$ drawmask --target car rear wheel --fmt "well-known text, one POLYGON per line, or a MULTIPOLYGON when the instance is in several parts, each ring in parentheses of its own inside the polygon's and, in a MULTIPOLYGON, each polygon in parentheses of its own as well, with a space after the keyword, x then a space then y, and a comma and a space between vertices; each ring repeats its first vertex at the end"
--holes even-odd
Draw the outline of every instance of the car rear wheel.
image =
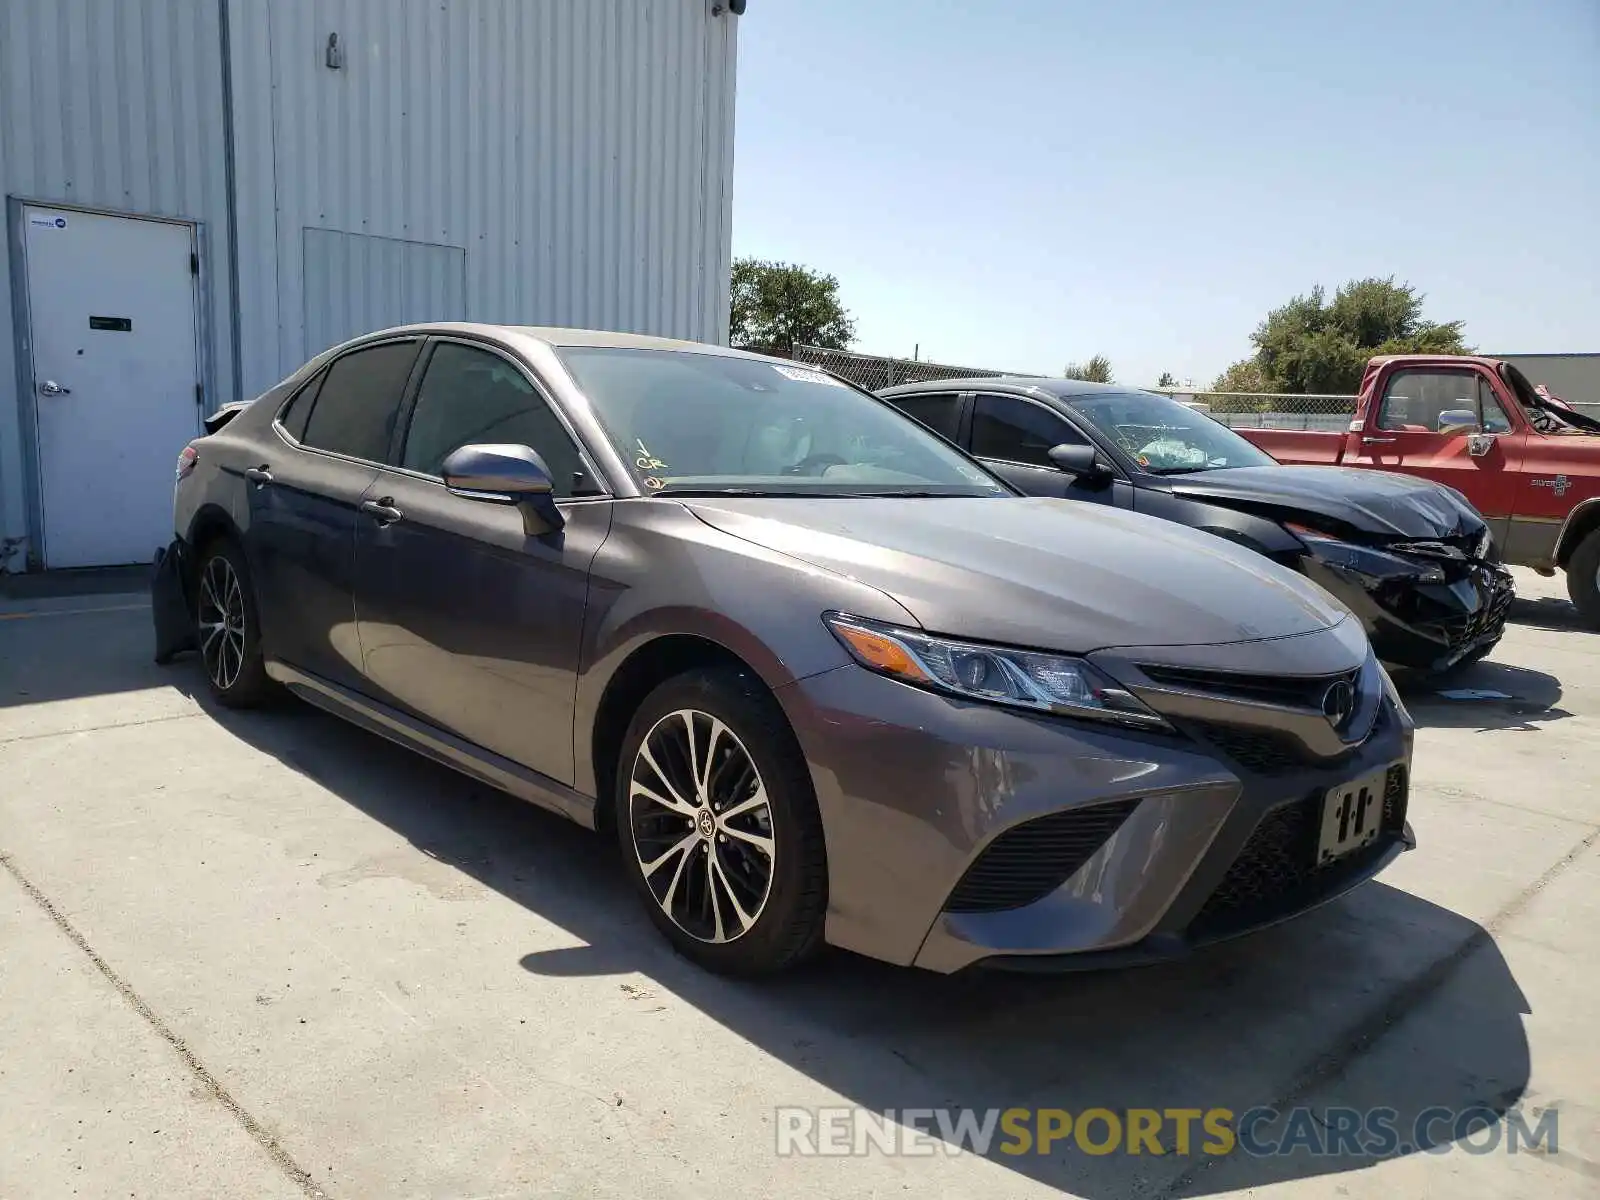
POLYGON ((1592 530, 1575 551, 1567 564, 1567 582, 1570 597, 1584 624, 1592 629, 1600 630, 1600 529, 1592 530))
POLYGON ((225 538, 211 542, 203 551, 197 577, 196 636, 211 693, 223 705, 236 708, 255 707, 269 698, 274 686, 266 673, 260 642, 260 628, 257 604, 243 553, 235 542, 225 538))
POLYGON ((654 923, 680 953, 709 970, 734 975, 769 974, 797 964, 820 945, 826 904, 826 867, 822 828, 807 766, 781 710, 769 692, 748 673, 721 669, 693 671, 664 682, 646 698, 631 722, 621 750, 615 799, 617 831, 626 868, 654 923))

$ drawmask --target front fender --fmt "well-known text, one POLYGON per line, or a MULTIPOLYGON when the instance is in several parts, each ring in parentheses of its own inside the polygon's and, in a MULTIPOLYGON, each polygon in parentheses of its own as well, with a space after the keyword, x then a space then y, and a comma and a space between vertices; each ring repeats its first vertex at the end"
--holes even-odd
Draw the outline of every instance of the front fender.
POLYGON ((907 611, 884 593, 861 582, 804 563, 705 525, 683 506, 660 499, 617 501, 612 530, 592 566, 575 703, 576 789, 592 796, 597 788, 591 760, 584 750, 607 690, 620 668, 636 653, 661 637, 686 636, 703 639, 738 657, 772 690, 853 661, 820 619, 830 608, 901 625, 917 624, 907 611))

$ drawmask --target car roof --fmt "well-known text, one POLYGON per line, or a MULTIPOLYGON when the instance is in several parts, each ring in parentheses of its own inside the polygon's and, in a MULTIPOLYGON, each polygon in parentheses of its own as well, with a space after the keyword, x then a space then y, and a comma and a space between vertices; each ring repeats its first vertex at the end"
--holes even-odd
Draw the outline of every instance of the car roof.
POLYGON ((363 341, 400 334, 454 334, 506 341, 524 340, 541 342, 550 347, 592 347, 692 352, 777 362, 782 360, 713 344, 615 331, 471 322, 429 322, 397 326, 364 334, 354 341, 363 341))
POLYGON ((1146 390, 1128 385, 1101 383, 1052 377, 1028 376, 994 376, 971 378, 954 378, 897 385, 883 389, 877 394, 886 397, 929 391, 995 391, 1049 396, 1068 401, 1076 397, 1097 394, 1124 394, 1146 390))

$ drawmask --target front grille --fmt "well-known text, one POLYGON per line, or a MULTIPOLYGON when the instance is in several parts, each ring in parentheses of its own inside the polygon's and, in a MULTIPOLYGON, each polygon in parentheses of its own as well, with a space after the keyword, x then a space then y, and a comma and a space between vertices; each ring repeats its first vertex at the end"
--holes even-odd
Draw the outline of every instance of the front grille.
POLYGON ((1320 793, 1274 808, 1264 816, 1221 881, 1190 924, 1187 932, 1192 939, 1204 939, 1257 925, 1294 912, 1313 903, 1353 877, 1369 869, 1404 829, 1408 779, 1404 765, 1391 766, 1385 784, 1382 833, 1371 845, 1322 866, 1315 861, 1324 798, 1320 793))
POLYGON ((998 835, 971 864, 947 902, 945 911, 967 913, 992 912, 1021 907, 1039 900, 1061 885, 1098 851, 1140 803, 1137 799, 1073 809, 1026 821, 998 835))
POLYGON ((1361 745, 1384 730, 1389 720, 1389 704, 1380 703, 1371 728, 1360 743, 1351 746, 1343 753, 1332 758, 1314 756, 1295 736, 1275 730, 1215 722, 1188 720, 1178 722, 1184 731, 1206 744, 1246 771, 1263 776, 1279 776, 1310 767, 1321 769, 1335 768, 1355 754, 1361 745))
POLYGON ((1383 830, 1397 833, 1403 831, 1406 819, 1408 795, 1408 782, 1406 766, 1400 765, 1391 767, 1386 778, 1383 806, 1383 830))
POLYGON ((1156 664, 1140 664, 1140 669, 1152 682, 1239 700, 1320 711, 1324 696, 1330 686, 1341 681, 1358 691, 1360 676, 1359 669, 1332 675, 1314 676, 1270 676, 1167 666, 1156 664))
POLYGON ((1486 639, 1498 636, 1507 619, 1514 596, 1514 589, 1508 584, 1497 582, 1492 596, 1487 603, 1458 627, 1449 631, 1452 649, 1465 646, 1473 646, 1486 639))
POLYGON ((1279 775, 1302 769, 1312 764, 1325 765, 1326 761, 1312 758, 1299 740, 1284 733, 1258 728, 1195 721, 1185 723, 1185 727, 1248 772, 1266 776, 1279 775))

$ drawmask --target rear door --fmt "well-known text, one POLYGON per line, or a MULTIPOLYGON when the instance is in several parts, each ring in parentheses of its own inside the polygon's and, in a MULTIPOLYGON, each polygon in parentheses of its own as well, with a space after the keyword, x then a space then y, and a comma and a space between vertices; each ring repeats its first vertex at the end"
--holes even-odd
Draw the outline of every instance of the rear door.
POLYGON ((1354 444, 1347 453, 1347 463, 1401 472, 1435 480, 1460 490, 1493 525, 1497 538, 1503 538, 1517 499, 1517 484, 1526 435, 1501 402, 1488 375, 1472 367, 1425 366, 1399 367, 1379 382, 1374 414, 1362 431, 1349 435, 1354 444))
POLYGON ((420 349, 420 339, 410 338, 371 344, 344 354, 293 396, 275 420, 276 446, 245 471, 249 514, 246 542, 262 610, 262 631, 265 653, 347 687, 358 688, 363 677, 354 606, 354 569, 358 510, 389 449, 402 399, 420 349))
POLYGON ((1057 468, 1048 457, 1048 450, 1058 445, 1093 445, 1092 441, 1064 416, 1039 401, 1015 395, 980 393, 974 397, 970 427, 969 452, 983 461, 988 468, 1027 494, 1112 504, 1129 493, 1103 480, 1086 482, 1057 468))
POLYGON ((568 785, 573 782, 573 721, 580 642, 590 564, 609 530, 612 504, 593 483, 599 477, 526 368, 486 344, 440 338, 432 342, 420 384, 391 460, 370 491, 375 510, 358 517, 356 607, 369 693, 479 746, 568 785), (530 538, 518 508, 455 495, 444 486, 440 466, 451 451, 470 443, 521 444, 538 451, 551 472, 565 528, 530 538))

